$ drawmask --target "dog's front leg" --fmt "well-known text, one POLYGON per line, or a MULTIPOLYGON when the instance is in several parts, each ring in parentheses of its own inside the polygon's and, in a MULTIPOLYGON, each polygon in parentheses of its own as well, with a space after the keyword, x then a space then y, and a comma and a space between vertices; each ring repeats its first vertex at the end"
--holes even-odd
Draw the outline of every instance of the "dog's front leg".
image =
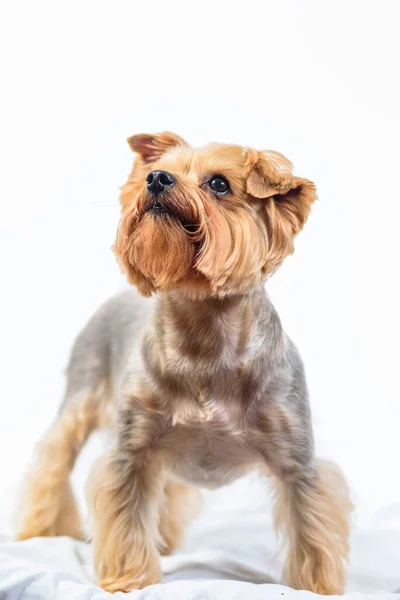
POLYGON ((346 577, 346 565, 349 555, 350 517, 352 506, 347 485, 340 471, 332 464, 326 461, 317 460, 314 455, 313 440, 308 410, 304 408, 296 414, 294 405, 287 407, 271 403, 264 413, 259 415, 260 430, 264 433, 264 441, 260 446, 268 464, 268 470, 274 474, 275 496, 274 518, 276 529, 281 536, 286 552, 286 557, 283 574, 285 582, 295 589, 304 589, 321 594, 340 594, 344 592, 346 577))
POLYGON ((283 575, 286 582, 296 589, 304 589, 320 594, 344 594, 346 579, 346 569, 349 558, 350 515, 352 507, 349 497, 348 487, 342 475, 335 465, 326 461, 316 461, 311 476, 283 477, 277 478, 275 482, 275 500, 274 517, 276 529, 282 536, 283 544, 287 552, 283 575))
POLYGON ((128 591, 160 582, 161 574, 158 546, 162 545, 159 535, 159 512, 163 496, 164 480, 161 455, 154 450, 155 441, 160 434, 159 421, 156 413, 145 410, 143 402, 131 397, 124 401, 117 418, 117 438, 116 445, 112 451, 98 462, 92 474, 89 486, 89 499, 93 521, 93 542, 94 562, 100 586, 107 591, 128 591))

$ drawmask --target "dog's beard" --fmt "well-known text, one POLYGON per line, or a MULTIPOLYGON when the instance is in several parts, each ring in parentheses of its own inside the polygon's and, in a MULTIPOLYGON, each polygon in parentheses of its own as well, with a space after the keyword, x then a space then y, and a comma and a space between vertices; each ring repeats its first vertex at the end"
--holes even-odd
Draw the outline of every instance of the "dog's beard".
POLYGON ((187 196, 174 192, 153 200, 147 193, 139 196, 136 205, 129 207, 122 216, 115 248, 116 253, 130 281, 139 287, 142 293, 148 294, 158 289, 171 288, 174 284, 194 276, 194 266, 204 228, 204 218, 199 200, 196 196, 187 196))
POLYGON ((147 212, 135 230, 130 241, 129 255, 128 259, 131 264, 137 266, 144 277, 150 280, 156 288, 163 288, 168 284, 173 284, 185 278, 191 269, 195 260, 196 248, 181 223, 176 219, 168 214, 156 215, 147 212))
POLYGON ((130 281, 139 287, 143 293, 148 294, 157 289, 170 289, 179 284, 206 286, 212 294, 225 294, 243 288, 246 282, 255 283, 254 276, 259 276, 266 248, 265 233, 258 226, 251 213, 239 207, 223 208, 205 194, 183 198, 171 196, 166 204, 167 212, 158 212, 148 209, 149 202, 139 202, 138 207, 125 213, 122 219, 115 249, 130 281))

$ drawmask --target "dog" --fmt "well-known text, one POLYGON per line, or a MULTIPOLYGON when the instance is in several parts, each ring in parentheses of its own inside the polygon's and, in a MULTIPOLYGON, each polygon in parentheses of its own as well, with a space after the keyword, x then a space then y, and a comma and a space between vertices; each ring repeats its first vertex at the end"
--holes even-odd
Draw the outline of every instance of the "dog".
POLYGON ((317 193, 314 183, 294 175, 291 163, 281 153, 213 143, 197 150, 173 133, 133 135, 127 141, 136 155, 132 171, 120 194, 122 212, 114 250, 131 288, 105 303, 93 316, 75 342, 69 363, 66 394, 57 418, 38 446, 35 461, 27 477, 18 538, 61 535, 83 538, 83 532, 68 478, 81 449, 93 430, 106 427, 112 432, 112 447, 97 461, 89 478, 88 495, 93 531, 94 564, 100 586, 109 592, 136 590, 161 581, 160 553, 170 553, 181 543, 185 526, 198 509, 198 487, 214 488, 225 485, 253 469, 270 479, 274 492, 274 522, 286 552, 283 579, 291 587, 323 594, 340 594, 344 591, 349 550, 351 502, 347 483, 335 464, 316 459, 304 367, 296 347, 283 330, 277 314, 266 293, 264 283, 294 249, 294 238, 304 226, 317 193))

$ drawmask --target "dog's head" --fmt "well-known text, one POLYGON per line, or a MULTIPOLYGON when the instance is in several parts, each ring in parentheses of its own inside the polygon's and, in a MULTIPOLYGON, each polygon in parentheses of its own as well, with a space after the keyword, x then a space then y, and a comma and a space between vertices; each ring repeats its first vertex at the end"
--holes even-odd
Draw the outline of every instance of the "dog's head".
POLYGON ((293 240, 304 224, 316 195, 314 183, 292 175, 292 164, 282 155, 273 151, 258 151, 231 145, 213 144, 195 149, 175 134, 165 132, 157 135, 138 134, 128 139, 129 145, 137 155, 131 174, 121 193, 122 216, 115 245, 115 251, 129 281, 138 287, 142 294, 149 295, 158 290, 183 289, 192 294, 222 296, 243 292, 260 282, 277 269, 287 255, 293 252, 293 240))

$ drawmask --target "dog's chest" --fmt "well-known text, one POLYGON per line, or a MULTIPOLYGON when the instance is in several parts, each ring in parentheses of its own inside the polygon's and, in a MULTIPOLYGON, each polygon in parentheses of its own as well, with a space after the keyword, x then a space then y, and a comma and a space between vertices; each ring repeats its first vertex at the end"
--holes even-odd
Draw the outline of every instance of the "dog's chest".
POLYGON ((186 481, 198 485, 212 488, 227 484, 247 471, 254 460, 254 456, 247 443, 245 429, 238 413, 232 406, 226 406, 225 402, 210 401, 201 403, 183 402, 178 404, 173 415, 171 428, 165 437, 164 444, 168 451, 170 458, 170 467, 173 475, 186 481))

